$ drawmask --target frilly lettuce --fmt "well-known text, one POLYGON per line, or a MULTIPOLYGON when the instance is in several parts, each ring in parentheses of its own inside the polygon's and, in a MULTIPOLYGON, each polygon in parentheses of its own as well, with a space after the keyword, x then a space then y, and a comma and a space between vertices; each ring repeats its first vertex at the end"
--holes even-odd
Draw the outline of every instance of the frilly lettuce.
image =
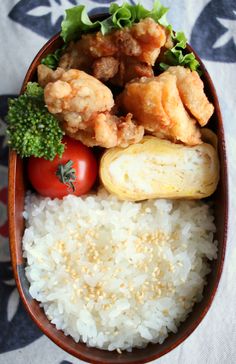
POLYGON ((132 5, 125 3, 121 6, 114 3, 110 4, 109 13, 112 15, 106 19, 102 21, 98 21, 92 22, 88 16, 86 11, 85 6, 81 5, 74 7, 70 9, 66 10, 66 16, 61 25, 61 35, 64 41, 67 42, 71 40, 77 39, 81 33, 87 32, 93 30, 100 30, 103 34, 107 34, 112 30, 122 28, 127 26, 130 27, 133 23, 138 22, 142 19, 149 17, 153 18, 154 20, 162 25, 167 26, 166 15, 169 9, 162 6, 159 0, 154 1, 153 10, 148 10, 144 8, 141 4, 132 5))
POLYGON ((67 42, 78 38, 82 32, 87 32, 95 29, 99 29, 100 23, 102 23, 98 21, 94 22, 91 21, 86 11, 86 9, 84 5, 80 5, 66 10, 66 16, 64 20, 62 21, 61 26, 61 37, 63 38, 64 42, 67 42))
MULTIPOLYGON (((110 16, 102 21, 91 21, 87 13, 84 5, 80 5, 66 10, 66 16, 61 25, 61 36, 65 43, 79 38, 81 34, 95 30, 100 31, 103 35, 108 33, 115 29, 129 27, 143 19, 149 17, 153 19, 158 23, 166 27, 170 31, 174 46, 165 52, 165 63, 160 63, 161 69, 166 69, 170 66, 181 65, 189 68, 192 70, 198 70, 199 64, 193 53, 184 54, 183 51, 186 47, 186 38, 183 32, 173 33, 171 25, 167 23, 166 15, 169 9, 161 5, 160 0, 154 1, 152 10, 145 9, 142 4, 132 5, 125 3, 120 6, 115 3, 111 3, 109 10, 110 16)), ((59 49, 54 54, 50 54, 43 59, 42 63, 53 69, 57 67, 58 62, 62 53, 63 49, 59 49)))
POLYGON ((142 19, 149 17, 153 19, 160 24, 164 26, 168 26, 166 15, 169 9, 161 5, 160 1, 155 1, 152 10, 148 10, 144 8, 141 4, 133 5, 135 6, 125 3, 121 7, 115 3, 111 4, 109 11, 112 16, 112 22, 114 28, 122 28, 126 26, 132 26, 133 23, 138 22, 142 19))
POLYGON ((169 68, 171 66, 175 66, 179 65, 184 66, 189 68, 193 71, 198 69, 200 65, 198 61, 196 59, 194 54, 192 53, 183 54, 183 50, 185 49, 187 44, 187 40, 184 33, 183 32, 179 32, 175 33, 171 30, 171 36, 174 43, 174 46, 170 49, 165 52, 166 63, 160 63, 160 67, 165 70, 169 68))

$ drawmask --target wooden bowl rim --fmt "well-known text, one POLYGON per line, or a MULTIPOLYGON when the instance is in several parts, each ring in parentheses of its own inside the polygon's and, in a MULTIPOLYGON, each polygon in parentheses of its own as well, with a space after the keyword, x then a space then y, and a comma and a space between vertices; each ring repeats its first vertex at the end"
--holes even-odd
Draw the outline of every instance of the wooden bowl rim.
MULTIPOLYGON (((218 99, 214 85, 203 63, 191 46, 188 43, 187 50, 194 53, 199 62, 205 78, 210 90, 215 108, 216 118, 220 126, 221 136, 221 145, 224 164, 224 172, 223 177, 225 181, 224 188, 223 187, 225 202, 223 214, 225 220, 222 247, 222 258, 219 263, 219 267, 217 274, 216 282, 211 292, 207 306, 202 311, 198 317, 194 318, 190 328, 180 335, 172 344, 155 354, 147 355, 145 359, 139 360, 130 357, 128 361, 122 361, 122 355, 118 354, 115 361, 95 359, 63 342, 50 332, 51 322, 49 326, 45 327, 36 316, 27 301, 27 294, 22 287, 21 280, 17 267, 17 260, 15 254, 15 243, 16 239, 14 218, 15 214, 15 205, 12 210, 8 209, 9 225, 9 240, 12 263, 13 271, 19 293, 22 301, 27 311, 32 319, 44 334, 58 346, 70 354, 84 361, 96 364, 106 363, 108 364, 125 363, 142 364, 159 358, 172 350, 185 341, 190 334, 196 329, 207 313, 210 308, 216 293, 222 273, 224 262, 227 238, 228 220, 228 185, 227 162, 223 123, 218 99)), ((39 51, 33 60, 27 72, 22 85, 21 93, 24 91, 26 84, 31 78, 39 61, 47 50, 60 38, 60 33, 57 33, 47 41, 43 47, 39 51)), ((9 183, 16 187, 16 166, 21 160, 14 151, 9 150, 9 183)), ((11 202, 15 200, 15 189, 9 189, 8 204, 12 206, 11 202)), ((104 17, 108 14, 98 14, 95 18, 104 17)), ((160 344, 154 344, 158 346, 160 344)), ((96 349, 99 351, 102 349, 96 349)), ((40 304, 36 301, 38 305, 40 304)))

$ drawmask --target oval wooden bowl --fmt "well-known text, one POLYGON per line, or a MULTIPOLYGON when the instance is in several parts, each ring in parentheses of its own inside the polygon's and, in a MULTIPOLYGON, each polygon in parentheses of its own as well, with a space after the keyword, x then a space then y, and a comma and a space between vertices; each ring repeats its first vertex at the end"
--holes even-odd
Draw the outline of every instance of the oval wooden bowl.
MULTIPOLYGON (((55 326, 49 322, 43 310, 39 307, 39 303, 30 296, 29 291, 29 284, 25 275, 25 263, 22 253, 22 237, 24 229, 24 222, 22 214, 24 207, 24 199, 28 184, 25 169, 25 162, 18 157, 14 151, 10 151, 9 156, 9 198, 8 202, 9 214, 9 230, 10 246, 13 270, 17 286, 22 300, 28 312, 33 320, 43 332, 55 343, 60 347, 72 355, 87 362, 100 364, 105 363, 113 364, 118 363, 145 363, 158 358, 172 350, 186 339, 190 335, 203 319, 210 307, 216 292, 222 271, 226 245, 228 210, 227 179, 227 169, 224 133, 221 114, 215 89, 208 73, 197 55, 196 56, 200 62, 203 73, 202 79, 205 85, 205 91, 215 108, 215 112, 210 123, 210 128, 217 133, 219 142, 218 149, 221 167, 220 176, 220 181, 216 192, 213 197, 215 210, 215 219, 217 230, 215 238, 218 240, 218 256, 217 260, 212 262, 211 267, 212 271, 208 276, 208 283, 204 290, 202 301, 194 306, 193 310, 185 322, 181 324, 176 334, 170 334, 163 344, 149 344, 145 349, 135 349, 130 353, 124 352, 120 355, 115 351, 111 352, 94 348, 88 348, 84 343, 77 343, 70 337, 64 335, 62 331, 57 330, 55 326)), ((39 52, 33 61, 25 77, 22 87, 21 92, 23 92, 28 81, 36 80, 36 69, 41 60, 46 54, 51 53, 62 45, 62 41, 58 33, 49 40, 39 52)), ((191 52, 192 48, 188 46, 187 50, 191 52)))

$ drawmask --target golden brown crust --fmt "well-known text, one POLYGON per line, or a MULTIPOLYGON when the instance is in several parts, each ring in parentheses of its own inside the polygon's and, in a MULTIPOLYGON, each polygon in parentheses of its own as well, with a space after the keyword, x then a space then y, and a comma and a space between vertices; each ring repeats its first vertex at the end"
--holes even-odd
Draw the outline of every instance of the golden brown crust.
POLYGON ((177 86, 182 100, 185 106, 188 110, 197 120, 201 126, 205 126, 214 112, 214 107, 209 101, 207 97, 204 92, 204 85, 200 77, 196 71, 191 72, 190 70, 180 66, 175 67, 170 67, 167 72, 177 77, 177 86))
POLYGON ((79 41, 75 42, 71 42, 59 62, 59 67, 63 68, 67 70, 71 68, 83 70, 93 75, 101 80, 110 80, 112 84, 122 86, 133 78, 152 75, 152 68, 162 48, 166 42, 166 32, 165 28, 158 24, 153 19, 147 18, 129 28, 127 27, 123 29, 114 31, 104 36, 100 32, 83 35, 79 41), (98 64, 102 65, 106 61, 103 57, 111 57, 118 62, 118 67, 114 65, 114 60, 112 67, 112 72, 108 72, 105 67, 98 68, 98 64))
MULTIPOLYGON (((53 82, 50 82, 45 86, 44 93, 45 102, 49 112, 56 115, 67 135, 79 140, 88 146, 101 146, 105 148, 109 148, 117 146, 125 147, 131 144, 139 142, 142 138, 144 133, 144 127, 136 125, 132 118, 132 114, 129 114, 124 117, 119 117, 112 114, 112 109, 114 105, 113 96, 109 88, 94 77, 76 69, 71 69, 67 71, 60 72, 60 78, 53 82)), ((50 77, 53 78, 53 73, 59 72, 50 70, 50 77)))
POLYGON ((139 124, 144 126, 144 128, 153 134, 164 137, 173 141, 180 141, 188 145, 195 145, 201 143, 200 133, 196 125, 196 121, 188 114, 180 97, 177 85, 177 77, 167 72, 165 72, 158 77, 150 78, 144 78, 127 84, 123 93, 120 99, 126 112, 131 112, 139 124))

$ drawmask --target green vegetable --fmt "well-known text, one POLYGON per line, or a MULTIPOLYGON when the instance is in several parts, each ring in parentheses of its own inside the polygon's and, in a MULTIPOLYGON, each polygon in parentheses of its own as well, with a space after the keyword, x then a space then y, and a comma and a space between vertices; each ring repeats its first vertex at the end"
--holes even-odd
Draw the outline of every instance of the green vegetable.
MULTIPOLYGON (((172 31, 172 27, 168 23, 166 17, 169 8, 162 6, 159 0, 155 0, 152 10, 147 10, 141 4, 133 5, 126 3, 120 6, 115 3, 111 3, 109 10, 111 16, 104 20, 92 22, 89 18, 85 9, 85 6, 80 5, 67 10, 66 11, 66 17, 62 22, 61 28, 62 26, 61 36, 65 42, 72 40, 78 39, 81 33, 88 32, 92 30, 100 30, 102 34, 106 34, 115 29, 123 28, 128 26, 129 27, 143 19, 149 17, 153 19, 160 24, 166 27, 171 33, 172 39, 174 43, 173 47, 165 52, 166 63, 160 63, 160 68, 166 70, 170 66, 179 65, 187 67, 193 70, 198 70, 199 66, 199 63, 196 59, 193 53, 184 55, 183 51, 186 47, 186 38, 183 32, 177 32, 176 34, 172 31)), ((55 58, 51 54, 48 61, 49 67, 53 68, 58 63, 58 59, 55 63, 55 58)))
POLYGON ((52 161, 57 154, 61 156, 64 150, 64 144, 61 143, 64 132, 60 129, 58 121, 53 115, 49 113, 44 103, 43 90, 37 82, 28 82, 25 93, 14 99, 9 99, 9 108, 7 116, 8 125, 7 130, 9 146, 19 154, 22 158, 31 156, 42 157, 52 161))
POLYGON ((62 48, 58 49, 53 53, 52 54, 48 54, 46 57, 41 60, 41 63, 54 70, 57 68, 58 64, 63 52, 66 47, 66 45, 65 44, 62 48))
POLYGON ((61 35, 64 41, 67 42, 71 40, 78 39, 81 33, 86 32, 93 30, 100 30, 103 34, 107 34, 112 30, 122 28, 127 26, 131 27, 133 23, 137 23, 142 19, 149 17, 153 18, 154 20, 162 25, 167 26, 166 15, 168 8, 166 8, 161 5, 159 0, 155 0, 152 11, 146 9, 140 4, 136 5, 132 5, 125 3, 121 6, 114 3, 110 4, 109 13, 112 15, 106 19, 102 21, 98 21, 92 22, 88 16, 84 6, 82 5, 77 6, 70 9, 66 10, 66 18, 62 21, 61 28, 62 28, 61 35))
POLYGON ((186 47, 187 40, 184 33, 182 32, 178 32, 174 34, 173 30, 171 33, 172 39, 174 43, 174 47, 173 47, 165 52, 166 63, 160 63, 160 67, 165 70, 169 68, 171 66, 175 66, 179 65, 187 67, 191 69, 192 71, 197 70, 200 66, 199 62, 196 59, 194 54, 193 53, 183 54, 183 51, 186 47))
POLYGON ((72 160, 68 160, 68 162, 64 164, 59 164, 56 171, 56 175, 61 183, 65 184, 73 192, 75 192, 75 187, 73 182, 75 182, 76 178, 76 170, 73 168, 72 167, 74 162, 72 160))
MULTIPOLYGON (((82 33, 84 33, 95 30, 101 31, 103 35, 108 33, 115 29, 129 27, 143 19, 149 17, 153 19, 158 23, 166 27, 171 33, 172 39, 174 43, 173 47, 165 52, 166 63, 160 63, 160 68, 164 70, 168 69, 171 66, 181 65, 189 68, 192 70, 197 70, 200 74, 199 67, 199 63, 196 59, 193 53, 184 55, 183 51, 186 47, 186 38, 183 32, 173 33, 171 25, 167 23, 166 15, 169 9, 161 5, 160 0, 155 0, 152 10, 145 9, 142 4, 132 5, 125 3, 120 6, 115 3, 110 4, 109 13, 112 15, 105 20, 92 22, 87 13, 84 5, 80 5, 66 10, 66 16, 61 25, 61 36, 65 43, 79 38, 82 33)), ((61 49, 59 49, 54 53, 48 55, 40 62, 52 69, 56 69, 62 53, 66 46, 65 44, 61 49)))
POLYGON ((24 94, 30 97, 38 98, 42 99, 44 95, 44 91, 42 87, 36 82, 28 82, 26 90, 24 94))
POLYGON ((134 23, 138 22, 142 19, 149 17, 153 19, 160 24, 164 26, 168 26, 168 23, 166 19, 166 14, 169 9, 162 6, 160 1, 155 1, 153 7, 151 11, 146 9, 140 4, 135 5, 133 6, 129 4, 125 3, 121 7, 115 3, 111 4, 109 11, 112 16, 112 21, 114 25, 114 28, 122 28, 126 26, 131 27, 134 23))
POLYGON ((83 32, 87 32, 94 29, 98 29, 100 23, 101 22, 97 21, 93 23, 89 18, 84 5, 80 5, 66 10, 66 16, 64 20, 62 21, 61 26, 61 37, 63 38, 64 42, 67 42, 71 40, 78 39, 79 35, 83 32))

